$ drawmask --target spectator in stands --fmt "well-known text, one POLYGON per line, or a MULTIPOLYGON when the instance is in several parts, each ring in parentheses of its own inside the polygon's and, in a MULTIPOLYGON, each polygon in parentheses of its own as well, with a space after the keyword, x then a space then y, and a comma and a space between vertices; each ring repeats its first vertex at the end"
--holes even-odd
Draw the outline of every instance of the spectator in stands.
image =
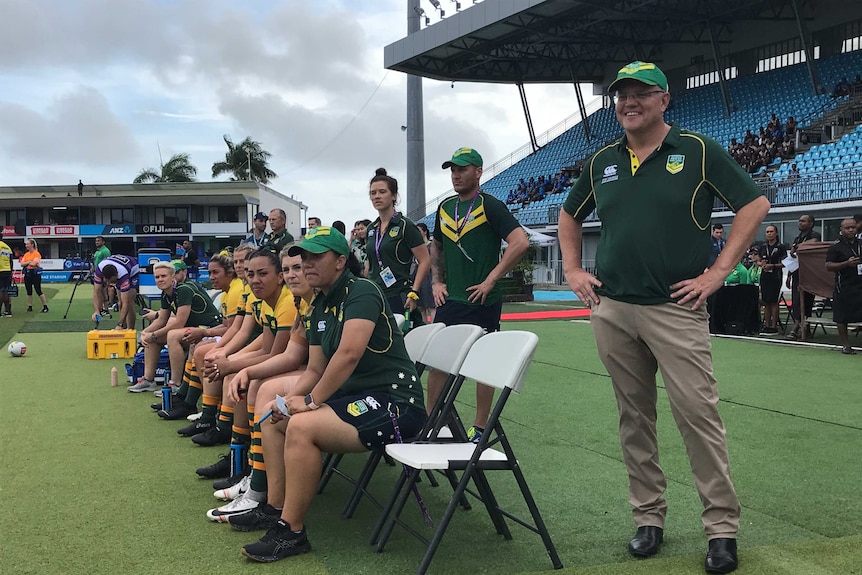
POLYGON ((854 79, 852 86, 852 87, 856 88, 854 87, 862 86, 862 76, 859 75, 861 74, 857 74, 854 79))
POLYGON ((766 242, 760 246, 759 253, 760 263, 762 270, 760 276, 761 296, 764 306, 764 323, 763 334, 778 334, 779 304, 783 265, 782 261, 787 255, 787 247, 779 241, 777 225, 768 225, 765 232, 766 236, 766 242))
POLYGON ((794 136, 797 129, 798 123, 793 116, 789 116, 785 126, 785 134, 788 136, 794 136))
POLYGON ((792 158, 796 155, 795 144, 793 137, 790 135, 785 135, 779 151, 780 156, 784 160, 788 160, 792 158))
POLYGON ((510 189, 507 196, 506 203, 509 204, 514 204, 515 202, 515 191, 512 189, 510 189))
POLYGON ((794 161, 791 166, 787 180, 792 184, 798 182, 800 178, 800 173, 798 169, 797 165, 794 161))
POLYGON ((701 519, 709 541, 704 568, 711 573, 728 573, 737 568, 737 537, 740 507, 730 475, 725 429, 717 409, 719 399, 712 367, 705 300, 719 289, 752 240, 770 205, 759 189, 717 142, 665 122, 664 113, 670 100, 666 75, 653 63, 634 62, 622 68, 608 90, 616 91, 615 114, 625 133, 619 141, 600 150, 589 163, 591 173, 579 179, 568 196, 559 219, 559 238, 567 281, 577 297, 592 308, 592 324, 599 355, 611 377, 619 411, 619 435, 629 479, 629 497, 637 530, 627 549, 631 555, 648 558, 659 552, 667 510, 665 474, 660 466, 656 429, 656 374, 659 366, 690 461, 690 465, 704 508, 701 519), (704 270, 710 255, 702 222, 708 222, 713 208, 712 198, 720 198, 736 211, 731 238, 712 267, 704 270), (584 220, 596 209, 602 216, 602 241, 596 254, 598 278, 583 269, 581 258, 582 228, 584 220), (706 193, 706 200, 681 210, 678 198, 691 198, 695 191, 706 193), (643 242, 640 224, 647 221, 653 232, 649 242, 643 242))
POLYGON ((847 324, 851 323, 862 322, 862 241, 856 237, 856 222, 854 218, 845 218, 841 224, 840 239, 828 249, 826 259, 826 270, 835 273, 833 297, 833 319, 836 323, 842 346, 842 353, 850 355, 857 354, 849 344, 847 324))
MULTIPOLYGON (((801 334, 801 312, 804 308, 805 317, 810 317, 813 309, 814 295, 806 292, 803 299, 799 293, 799 271, 797 270, 788 274, 785 286, 791 290, 791 315, 795 322, 793 330, 787 335, 788 339, 798 339, 801 334)), ((814 229, 814 218, 808 214, 800 216, 798 223, 799 233, 794 240, 789 255, 795 258, 798 246, 802 243, 810 241, 821 241, 821 234, 814 229)))
POLYGON ((726 245, 726 241, 724 238, 724 229, 722 223, 717 223, 712 226, 711 247, 711 252, 707 264, 707 268, 712 267, 715 262, 726 245))
POLYGON ((832 93, 832 97, 835 98, 845 96, 850 94, 851 85, 844 76, 841 81, 838 82, 834 88, 832 93))
POLYGON ((263 212, 259 212, 254 216, 253 227, 250 234, 245 238, 244 242, 251 244, 256 248, 264 245, 268 239, 268 236, 265 231, 267 226, 268 218, 267 214, 263 212))

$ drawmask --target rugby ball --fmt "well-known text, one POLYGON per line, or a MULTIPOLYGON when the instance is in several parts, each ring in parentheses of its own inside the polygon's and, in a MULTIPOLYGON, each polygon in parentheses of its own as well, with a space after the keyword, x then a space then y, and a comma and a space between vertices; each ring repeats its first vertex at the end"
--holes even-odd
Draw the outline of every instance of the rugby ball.
POLYGON ((18 341, 14 341, 9 344, 7 348, 10 354, 14 357, 20 357, 26 354, 26 345, 22 342, 18 341))

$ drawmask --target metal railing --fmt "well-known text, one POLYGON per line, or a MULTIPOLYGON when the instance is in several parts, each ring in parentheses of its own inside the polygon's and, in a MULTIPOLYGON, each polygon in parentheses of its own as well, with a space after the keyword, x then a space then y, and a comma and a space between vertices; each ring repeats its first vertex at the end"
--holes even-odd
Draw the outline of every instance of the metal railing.
MULTIPOLYGON (((533 153, 531 144, 527 143, 489 166, 483 167, 483 181, 487 181, 506 170, 533 153)), ((582 119, 580 112, 576 112, 553 126, 541 134, 537 136, 537 144, 540 149, 559 136, 575 126, 581 123, 582 119)), ((419 216, 413 210, 412 214, 418 218, 430 213, 436 209, 442 199, 454 193, 454 189, 450 188, 445 192, 426 202, 423 213, 419 216)), ((602 108, 602 99, 597 99, 586 106, 587 117, 602 108)))

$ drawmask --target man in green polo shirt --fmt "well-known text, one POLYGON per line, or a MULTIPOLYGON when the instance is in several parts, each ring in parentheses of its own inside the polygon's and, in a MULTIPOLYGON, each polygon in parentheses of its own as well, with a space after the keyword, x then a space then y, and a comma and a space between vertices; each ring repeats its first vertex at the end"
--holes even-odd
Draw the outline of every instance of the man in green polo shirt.
MULTIPOLYGON (((94 242, 97 249, 93 253, 93 266, 90 272, 91 275, 100 262, 111 255, 110 249, 106 246, 103 236, 100 235, 95 238, 94 242)), ((107 302, 107 307, 114 307, 116 304, 116 289, 106 284, 102 286, 103 294, 103 301, 107 302)), ((107 315, 107 309, 106 307, 103 314, 107 315)))
MULTIPOLYGON (((502 202, 480 190, 483 161, 481 155, 472 148, 461 148, 455 151, 450 161, 443 163, 442 169, 450 169, 453 187, 457 195, 444 199, 437 209, 434 234, 431 248, 432 290, 437 307, 435 322, 450 325, 470 324, 482 327, 488 332, 499 331, 502 306, 502 293, 495 283, 517 264, 529 246, 527 237, 514 217, 502 202), (503 257, 499 255, 503 239, 508 245, 503 257)), ((477 406, 474 424, 468 431, 468 439, 478 443, 488 418, 493 397, 493 388, 479 384, 477 388, 477 406)), ((428 379, 428 405, 433 406, 445 382, 446 374, 432 369, 428 379)))
POLYGON ((269 223, 272 230, 268 237, 265 245, 272 247, 276 254, 279 254, 284 247, 294 241, 294 237, 286 230, 286 214, 284 210, 276 208, 270 211, 269 218, 269 223))
POLYGON ((664 535, 666 479, 659 463, 656 429, 656 370, 660 367, 674 417, 685 443, 694 479, 704 506, 702 521, 710 543, 704 566, 709 573, 729 573, 738 565, 736 541, 740 508, 730 475, 724 426, 717 410, 718 396, 713 372, 705 300, 719 288, 751 242, 770 205, 765 196, 719 144, 706 137, 665 123, 663 114, 671 100, 665 75, 654 63, 634 62, 621 69, 608 91, 616 93, 615 115, 626 133, 620 140, 596 152, 570 192, 559 218, 559 237, 567 281, 578 298, 592 308, 591 321, 600 357, 611 377, 618 404, 621 447, 629 478, 629 496, 637 529, 628 551, 637 558, 657 554, 664 535), (736 212, 730 237, 714 264, 705 270, 710 254, 710 219, 715 197, 736 212), (582 222, 595 209, 603 223, 596 255, 595 277, 581 266, 582 222))

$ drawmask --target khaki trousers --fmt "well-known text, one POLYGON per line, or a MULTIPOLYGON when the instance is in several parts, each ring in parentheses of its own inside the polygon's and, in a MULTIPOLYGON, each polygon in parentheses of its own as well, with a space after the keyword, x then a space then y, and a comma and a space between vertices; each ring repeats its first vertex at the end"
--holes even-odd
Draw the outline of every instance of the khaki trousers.
POLYGON ((629 498, 636 526, 664 526, 667 507, 664 497, 666 478, 660 465, 656 432, 657 368, 661 370, 672 413, 685 444, 695 483, 704 507, 701 518, 708 538, 736 537, 741 509, 731 480, 724 426, 717 410, 718 395, 713 375, 707 313, 703 306, 695 311, 675 303, 652 305, 634 305, 603 297, 600 304, 593 306, 591 320, 599 355, 611 377, 618 406, 620 438, 624 460, 629 476, 629 498))

